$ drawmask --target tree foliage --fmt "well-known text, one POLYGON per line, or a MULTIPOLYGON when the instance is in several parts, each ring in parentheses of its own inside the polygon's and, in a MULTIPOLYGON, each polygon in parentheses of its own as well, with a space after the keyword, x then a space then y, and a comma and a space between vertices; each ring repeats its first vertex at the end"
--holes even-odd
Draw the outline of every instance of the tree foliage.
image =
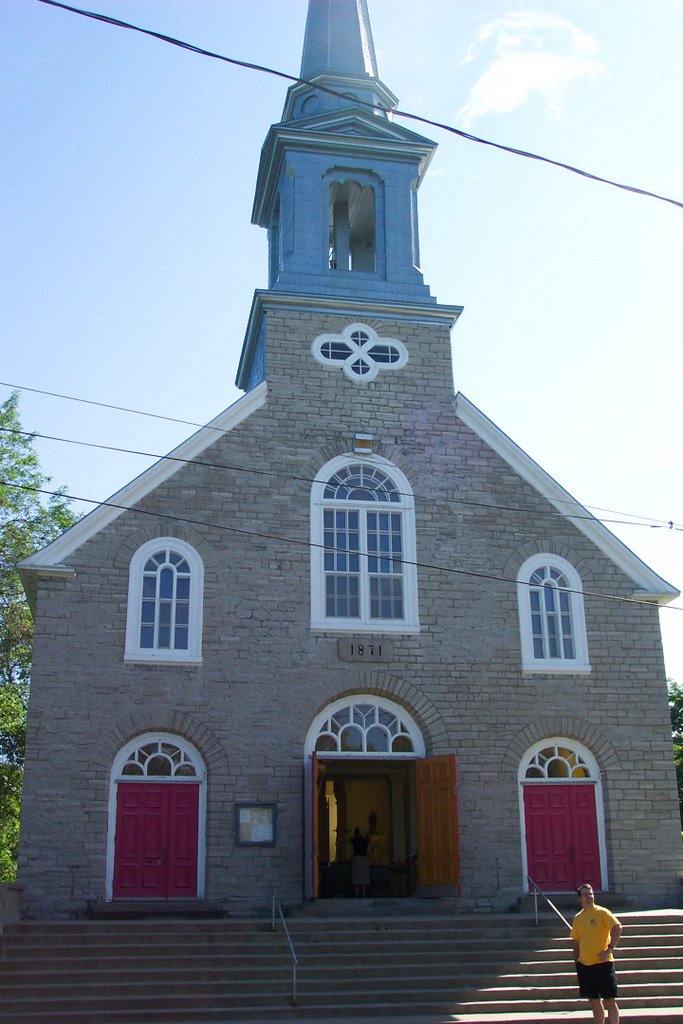
POLYGON ((669 704, 671 716, 674 751, 674 757, 677 774, 679 802, 682 826, 683 828, 683 686, 669 679, 668 683, 669 695, 669 704))
POLYGON ((18 409, 18 396, 14 392, 0 407, 0 882, 14 879, 18 843, 20 806, 33 634, 33 622, 16 567, 19 562, 57 537, 77 521, 62 490, 43 496, 40 491, 49 487, 50 479, 43 475, 34 446, 34 435, 22 432, 18 409))

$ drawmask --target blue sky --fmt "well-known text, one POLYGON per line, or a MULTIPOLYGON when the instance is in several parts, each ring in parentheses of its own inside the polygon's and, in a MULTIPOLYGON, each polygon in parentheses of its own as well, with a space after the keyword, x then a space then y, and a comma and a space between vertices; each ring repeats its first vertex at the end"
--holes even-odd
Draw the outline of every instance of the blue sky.
MULTIPOLYGON (((169 45, 45 6, 36 0, 3 0, 0 9, 3 61, 0 70, 1 313, 1 381, 189 421, 204 423, 239 397, 234 380, 253 290, 266 285, 266 238, 249 220, 260 149, 270 123, 280 119, 286 85, 281 80, 180 51, 169 45)), ((683 277, 683 210, 406 122, 440 144, 420 194, 421 254, 425 279, 440 301, 466 307, 452 337, 455 385, 582 503, 608 521, 621 539, 669 583, 683 587, 683 532, 661 524, 683 525, 682 425, 683 332, 680 302, 683 277)), ((381 75, 405 110, 683 201, 683 6, 676 0, 561 0, 540 4, 454 0, 368 0, 381 75)), ((234 57, 298 74, 306 11, 306 0, 91 0, 90 8, 234 57)), ((43 434, 163 455, 194 430, 186 425, 25 392, 20 401, 24 425, 43 434)), ((43 439, 38 445, 45 472, 75 495, 103 501, 154 460, 43 439)), ((668 674, 683 683, 683 610, 661 611, 668 674)))

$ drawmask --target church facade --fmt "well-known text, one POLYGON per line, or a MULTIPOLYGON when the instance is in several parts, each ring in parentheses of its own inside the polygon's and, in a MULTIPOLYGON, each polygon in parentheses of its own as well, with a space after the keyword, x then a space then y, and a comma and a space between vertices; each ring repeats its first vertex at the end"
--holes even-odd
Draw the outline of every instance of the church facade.
POLYGON ((287 94, 282 120, 267 133, 258 174, 252 220, 269 232, 269 287, 254 296, 237 378, 244 397, 20 568, 37 621, 18 873, 28 916, 79 915, 100 901, 210 900, 234 914, 265 906, 273 884, 285 902, 351 896, 351 838, 356 827, 369 838, 372 897, 449 896, 457 909, 506 909, 528 890, 531 878, 548 893, 568 892, 582 881, 652 906, 676 901, 683 864, 658 608, 678 594, 601 525, 452 385, 451 334, 462 308, 437 303, 419 271, 417 192, 436 145, 392 120, 396 99, 379 78, 365 0, 310 0, 300 81, 287 94))

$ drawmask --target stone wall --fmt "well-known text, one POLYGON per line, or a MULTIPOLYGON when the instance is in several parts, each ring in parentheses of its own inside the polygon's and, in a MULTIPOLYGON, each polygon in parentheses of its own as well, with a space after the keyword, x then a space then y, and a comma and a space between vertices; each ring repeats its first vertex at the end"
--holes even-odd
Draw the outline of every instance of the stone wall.
POLYGON ((372 318, 362 308, 343 316, 301 308, 267 313, 266 404, 67 558, 76 573, 70 580, 44 579, 39 592, 19 869, 29 916, 80 915, 88 901, 105 897, 112 761, 125 742, 147 731, 171 732, 195 744, 207 768, 206 895, 238 913, 266 905, 273 881, 285 901, 302 898, 304 831, 302 784, 304 740, 315 714, 343 694, 370 693, 389 697, 407 709, 423 730, 428 754, 457 753, 463 900, 466 907, 506 908, 523 890, 518 768, 525 751, 540 738, 560 736, 582 742, 601 767, 609 888, 651 905, 675 899, 682 858, 663 662, 656 609, 615 600, 632 594, 633 582, 456 417, 450 385, 449 330, 415 316, 372 318), (406 473, 415 495, 420 632, 392 635, 393 660, 378 667, 339 660, 336 632, 310 629, 309 508, 311 481, 328 459, 352 451, 354 432, 374 434, 374 451, 406 473), (201 665, 124 662, 128 566, 138 546, 160 535, 179 537, 195 547, 205 566, 203 657, 201 665), (522 672, 515 574, 526 558, 543 550, 561 555, 577 569, 583 581, 591 672, 573 675, 522 672), (382 336, 400 338, 410 351, 407 367, 360 385, 312 360, 311 341, 356 320, 369 323, 382 336), (241 801, 276 802, 279 840, 273 848, 238 847, 234 841, 234 803, 241 801))

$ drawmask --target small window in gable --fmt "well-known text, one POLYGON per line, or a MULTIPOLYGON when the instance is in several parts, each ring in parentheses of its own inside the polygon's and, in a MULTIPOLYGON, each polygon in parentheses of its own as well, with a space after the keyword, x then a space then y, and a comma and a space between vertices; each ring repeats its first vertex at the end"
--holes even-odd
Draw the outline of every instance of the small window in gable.
POLYGON ((399 370, 408 362, 408 351, 403 342, 392 338, 381 338, 373 328, 366 324, 354 323, 344 327, 339 335, 325 334, 314 339, 311 349, 314 358, 323 365, 333 369, 341 368, 347 377, 354 382, 374 380, 381 370, 399 370))
POLYGON ((374 273, 376 268, 376 232, 375 193, 372 185, 362 185, 355 181, 335 182, 329 186, 328 199, 329 243, 329 264, 331 269, 374 273))
POLYGON ((195 550, 187 544, 175 538, 162 538, 144 544, 134 555, 130 565, 125 660, 199 662, 201 658, 202 602, 203 598, 203 565, 195 550))
POLYGON ((521 641, 523 668, 528 671, 563 672, 589 671, 582 587, 580 577, 571 564, 557 555, 541 554, 527 560, 521 568, 517 580, 521 641))
POLYGON ((360 461, 344 456, 331 462, 318 475, 311 492, 311 574, 312 626, 319 628, 387 632, 418 630, 414 512, 411 489, 403 474, 384 460, 360 461))

